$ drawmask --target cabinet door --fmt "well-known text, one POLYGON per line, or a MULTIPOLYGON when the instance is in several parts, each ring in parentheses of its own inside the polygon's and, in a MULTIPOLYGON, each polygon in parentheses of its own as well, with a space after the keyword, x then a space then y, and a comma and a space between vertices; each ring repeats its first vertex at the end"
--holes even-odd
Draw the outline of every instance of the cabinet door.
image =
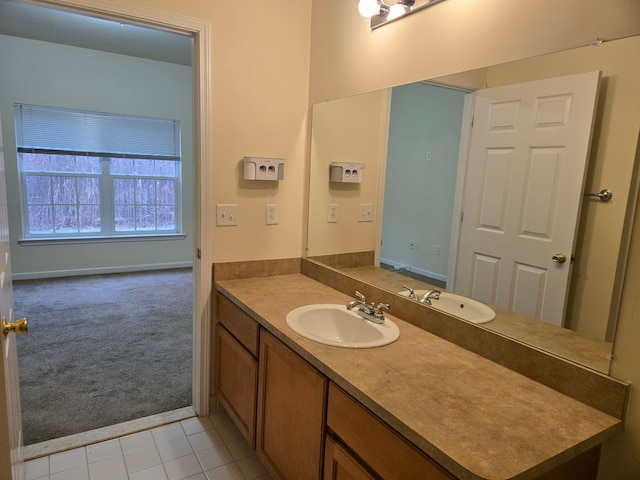
POLYGON ((333 383, 329 386, 327 424, 330 430, 379 476, 387 480, 451 480, 455 478, 375 416, 367 409, 340 388, 333 383))
POLYGON ((216 364, 217 394, 218 399, 252 448, 255 448, 255 430, 258 365, 257 360, 224 328, 219 323, 216 327, 216 352, 217 360, 216 364))
POLYGON ((339 443, 327 435, 325 445, 324 480, 377 480, 377 477, 372 474, 339 443))
POLYGON ((256 446, 258 454, 269 471, 273 478, 289 480, 309 480, 320 479, 323 455, 325 412, 325 403, 327 383, 326 378, 293 351, 265 330, 261 330, 260 337, 259 383, 258 390, 258 417, 256 446))

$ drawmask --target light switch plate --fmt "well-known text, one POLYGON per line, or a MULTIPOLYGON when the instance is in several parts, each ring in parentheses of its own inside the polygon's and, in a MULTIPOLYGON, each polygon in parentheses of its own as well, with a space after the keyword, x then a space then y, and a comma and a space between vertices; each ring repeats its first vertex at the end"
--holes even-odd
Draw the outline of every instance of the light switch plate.
POLYGON ((373 222, 373 204, 368 203, 366 204, 359 204, 358 209, 358 222, 373 222))
POLYGON ((234 226, 238 225, 238 204, 217 204, 216 213, 216 226, 234 226))

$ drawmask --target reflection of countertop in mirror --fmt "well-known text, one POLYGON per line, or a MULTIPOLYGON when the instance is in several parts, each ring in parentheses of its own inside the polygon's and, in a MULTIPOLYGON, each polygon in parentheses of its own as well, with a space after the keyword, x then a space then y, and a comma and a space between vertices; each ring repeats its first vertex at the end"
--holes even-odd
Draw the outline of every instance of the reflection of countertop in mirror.
POLYGON ((292 274, 257 278, 218 280, 217 287, 248 312, 263 326, 329 378, 343 388, 420 449, 462 479, 494 478, 533 478, 569 460, 602 442, 620 429, 621 421, 391 315, 401 332, 398 341, 384 347, 358 350, 336 348, 315 343, 298 336, 286 326, 285 317, 290 310, 307 304, 328 303, 347 303, 351 297, 301 274, 292 274))
MULTIPOLYGON (((578 334, 570 330, 539 321, 492 306, 496 313, 496 319, 480 326, 535 347, 603 373, 608 373, 612 348, 612 343, 595 339, 578 334)), ((341 269, 345 273, 366 282, 374 284, 391 291, 398 292, 403 291, 403 285, 407 285, 415 289, 435 288, 433 286, 388 270, 373 266, 365 266, 341 269)))

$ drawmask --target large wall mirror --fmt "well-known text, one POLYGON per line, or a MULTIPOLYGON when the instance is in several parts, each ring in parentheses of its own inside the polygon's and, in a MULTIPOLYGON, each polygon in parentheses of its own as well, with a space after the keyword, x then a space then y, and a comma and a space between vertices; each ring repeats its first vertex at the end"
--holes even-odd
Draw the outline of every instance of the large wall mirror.
MULTIPOLYGON (((628 60, 640 56, 640 36, 636 36, 438 78, 313 105, 307 257, 399 294, 405 284, 415 289, 439 288, 454 291, 461 289, 459 266, 467 248, 460 235, 471 195, 464 187, 472 177, 482 175, 502 184, 515 174, 510 169, 479 172, 471 167, 479 161, 473 149, 473 113, 484 89, 510 88, 570 76, 575 79, 591 72, 600 72, 598 95, 592 100, 593 122, 589 122, 585 165, 568 171, 563 154, 539 163, 549 167, 529 174, 538 194, 540 204, 559 204, 553 215, 564 213, 570 203, 577 207, 576 225, 565 265, 549 264, 548 269, 567 269, 566 297, 555 287, 544 295, 562 299, 558 315, 542 321, 534 301, 530 311, 509 308, 516 303, 496 304, 469 290, 460 293, 493 305, 497 318, 481 326, 608 374, 627 252, 630 223, 638 192, 638 145, 640 121, 640 64, 628 60), (361 184, 330 181, 331 162, 364 163, 364 174, 361 184), (608 201, 584 194, 597 193, 604 189, 610 189, 614 196, 608 201), (575 191, 571 199, 560 199, 557 192, 568 190, 570 183, 575 191), (554 168, 559 175, 547 175, 554 168)), ((555 116, 575 99, 564 103, 551 102, 548 113, 555 116)), ((556 148, 552 140, 545 151, 556 148)), ((536 289, 535 280, 526 288, 536 289)), ((516 290, 514 275, 511 291, 516 290)))

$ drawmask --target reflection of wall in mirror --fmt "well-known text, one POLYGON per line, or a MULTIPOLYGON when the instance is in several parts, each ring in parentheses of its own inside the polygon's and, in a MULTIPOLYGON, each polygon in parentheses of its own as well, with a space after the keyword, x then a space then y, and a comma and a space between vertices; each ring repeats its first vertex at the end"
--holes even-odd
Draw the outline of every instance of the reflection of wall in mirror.
POLYGON ((392 93, 383 212, 381 262, 397 267, 402 267, 425 276, 446 282, 447 276, 450 237, 465 92, 418 83, 393 88, 392 93))
POLYGON ((565 325, 578 332, 591 337, 611 340, 617 315, 618 294, 616 286, 616 272, 622 273, 622 269, 618 269, 619 256, 627 256, 622 242, 626 211, 633 173, 640 118, 640 109, 629 106, 640 105, 640 64, 629 59, 637 58, 640 47, 640 36, 603 43, 600 47, 590 46, 487 68, 487 86, 492 87, 539 79, 597 70, 602 70, 602 81, 585 188, 587 192, 610 188, 614 193, 614 200, 605 203, 591 198, 585 198, 579 228, 570 288, 570 300, 567 307, 565 325))
POLYGON ((377 221, 358 221, 358 205, 363 204, 373 204, 373 218, 379 204, 377 199, 380 165, 385 160, 386 136, 389 108, 388 91, 378 91, 332 102, 321 103, 314 106, 311 143, 310 188, 308 244, 307 256, 374 250, 377 221), (366 164, 362 183, 330 183, 330 162, 354 162, 366 164), (328 223, 328 209, 330 204, 337 205, 337 223, 328 223))

